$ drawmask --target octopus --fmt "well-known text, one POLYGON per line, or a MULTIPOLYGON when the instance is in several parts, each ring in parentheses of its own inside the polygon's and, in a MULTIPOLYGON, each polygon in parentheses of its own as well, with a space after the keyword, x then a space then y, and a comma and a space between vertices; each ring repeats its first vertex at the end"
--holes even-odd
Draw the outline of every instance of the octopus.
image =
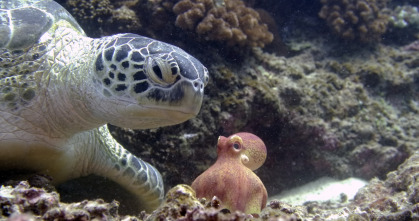
POLYGON ((221 208, 233 211, 239 210, 248 214, 258 214, 265 207, 267 200, 267 192, 265 187, 260 179, 253 171, 259 168, 265 162, 267 154, 264 142, 259 137, 250 133, 242 132, 226 137, 221 136, 218 138, 217 151, 218 158, 215 163, 194 180, 191 186, 195 191, 197 197, 201 198, 212 199, 214 196, 221 200, 221 208))

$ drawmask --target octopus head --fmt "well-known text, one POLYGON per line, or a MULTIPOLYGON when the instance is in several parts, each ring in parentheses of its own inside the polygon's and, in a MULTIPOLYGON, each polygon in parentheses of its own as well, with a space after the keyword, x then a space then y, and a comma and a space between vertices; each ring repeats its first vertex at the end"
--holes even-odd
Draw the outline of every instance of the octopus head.
POLYGON ((253 134, 245 132, 240 132, 227 137, 220 136, 218 140, 217 149, 218 156, 222 156, 235 157, 240 158, 241 162, 247 167, 252 170, 258 169, 265 161, 267 156, 267 152, 266 147, 263 141, 257 136, 253 134))

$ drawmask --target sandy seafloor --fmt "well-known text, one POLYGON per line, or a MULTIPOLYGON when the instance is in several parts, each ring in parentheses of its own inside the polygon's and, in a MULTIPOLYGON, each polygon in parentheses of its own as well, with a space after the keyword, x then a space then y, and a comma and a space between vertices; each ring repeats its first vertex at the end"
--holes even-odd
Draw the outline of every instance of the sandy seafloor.
MULTIPOLYGON (((154 213, 144 213, 129 195, 115 185, 99 177, 92 177, 69 182, 57 187, 50 187, 48 179, 37 176, 30 178, 30 184, 46 189, 31 187, 14 173, 3 184, 19 184, 14 188, 5 186, 0 189, 0 219, 21 220, 47 219, 68 220, 78 219, 175 220, 238 220, 251 219, 274 220, 419 220, 419 90, 419 15, 414 9, 417 1, 345 1, 356 4, 379 8, 386 19, 384 31, 372 32, 372 40, 364 41, 365 36, 354 31, 355 39, 346 39, 334 29, 333 22, 318 17, 321 8, 333 1, 245 1, 249 8, 261 9, 269 14, 274 25, 269 25, 275 41, 263 48, 234 46, 219 40, 209 41, 207 36, 198 35, 193 31, 183 30, 175 25, 176 16, 171 9, 177 1, 102 1, 101 5, 96 2, 63 0, 62 4, 74 15, 89 36, 95 37, 117 33, 132 32, 148 36, 177 45, 192 54, 208 67, 210 75, 201 112, 196 118, 176 126, 140 131, 111 127, 113 135, 131 152, 156 166, 162 174, 170 198, 154 213), (257 216, 251 217, 239 212, 220 210, 217 203, 196 199, 188 188, 177 184, 189 184, 216 160, 216 137, 230 135, 241 131, 252 132, 263 139, 269 149, 266 163, 255 173, 260 177, 268 191, 269 199, 267 207, 257 216), (316 191, 329 182, 350 179, 357 182, 340 188, 329 201, 316 191), (304 202, 301 198, 311 192, 319 195, 304 202), (315 182, 299 192, 293 188, 315 182)), ((369 19, 377 19, 377 13, 372 13, 369 19)), ((343 1, 334 1, 342 7, 343 1)), ((334 192, 326 189, 326 193, 334 192)))

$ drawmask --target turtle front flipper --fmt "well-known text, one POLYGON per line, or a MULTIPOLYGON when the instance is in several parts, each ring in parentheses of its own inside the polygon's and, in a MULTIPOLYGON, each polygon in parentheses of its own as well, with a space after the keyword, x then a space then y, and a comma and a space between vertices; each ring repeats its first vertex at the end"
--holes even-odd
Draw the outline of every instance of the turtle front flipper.
POLYGON ((74 137, 77 143, 83 142, 87 148, 79 148, 86 150, 77 154, 81 155, 74 158, 81 160, 75 165, 73 177, 83 176, 93 174, 108 178, 117 183, 127 190, 134 194, 141 203, 141 208, 149 212, 158 207, 162 201, 164 196, 164 190, 162 177, 158 170, 148 163, 133 155, 115 140, 111 135, 106 125, 83 133, 91 133, 88 140, 85 135, 80 136, 85 139, 77 139, 78 136, 74 137))

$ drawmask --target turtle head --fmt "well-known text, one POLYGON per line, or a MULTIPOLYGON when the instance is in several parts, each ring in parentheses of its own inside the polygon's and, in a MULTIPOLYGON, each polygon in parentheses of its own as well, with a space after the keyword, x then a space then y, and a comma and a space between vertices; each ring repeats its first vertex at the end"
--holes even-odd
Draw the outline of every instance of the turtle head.
POLYGON ((124 34, 113 38, 104 45, 97 55, 94 66, 94 87, 99 90, 101 97, 98 105, 102 106, 102 117, 108 122, 117 126, 141 129, 177 124, 187 120, 197 115, 200 109, 203 98, 204 88, 208 81, 208 70, 196 59, 181 49, 172 45, 148 38, 132 34, 124 34))

